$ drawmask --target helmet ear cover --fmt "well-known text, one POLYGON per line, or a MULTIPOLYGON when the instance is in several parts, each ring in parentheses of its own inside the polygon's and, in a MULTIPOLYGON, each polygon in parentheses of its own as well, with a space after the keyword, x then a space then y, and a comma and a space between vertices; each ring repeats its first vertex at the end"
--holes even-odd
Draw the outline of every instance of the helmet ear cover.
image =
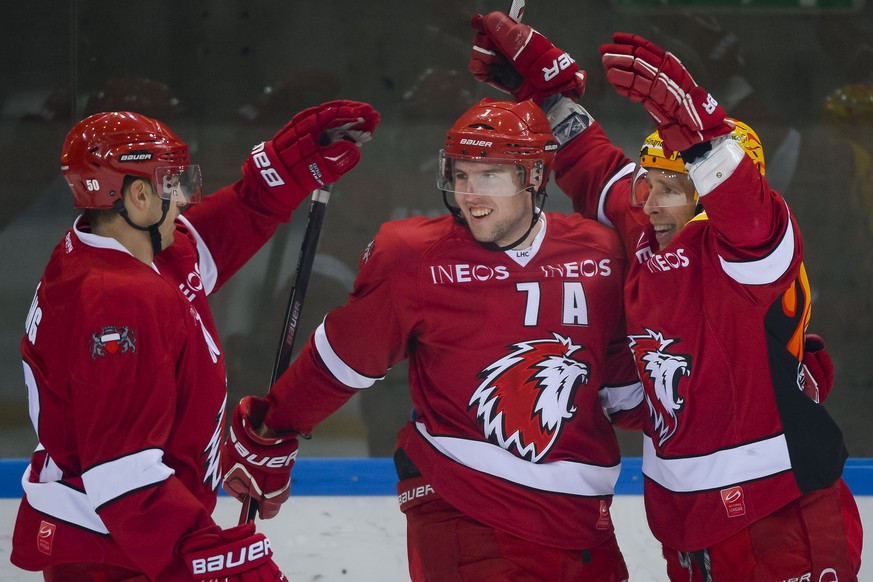
POLYGON ((765 175, 766 168, 763 147, 762 143, 756 132, 748 125, 741 121, 730 118, 727 120, 736 124, 734 129, 728 136, 740 145, 748 157, 752 159, 762 176, 765 175))
POLYGON ((75 208, 107 209, 114 207, 116 201, 121 199, 125 176, 131 176, 148 180, 162 198, 182 203, 193 203, 199 201, 202 185, 199 166, 191 165, 187 145, 161 122, 133 112, 107 112, 93 115, 78 123, 68 134, 61 153, 61 171, 73 193, 75 208))

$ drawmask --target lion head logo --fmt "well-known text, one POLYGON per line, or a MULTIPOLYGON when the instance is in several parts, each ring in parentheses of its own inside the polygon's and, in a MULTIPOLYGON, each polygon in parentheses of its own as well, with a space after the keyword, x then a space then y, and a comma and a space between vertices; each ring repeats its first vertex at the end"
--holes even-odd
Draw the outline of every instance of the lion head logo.
POLYGON ((570 339, 554 334, 554 338, 521 342, 509 346, 510 353, 482 370, 476 378, 482 380, 469 401, 468 408, 476 408, 476 415, 485 436, 490 441, 532 462, 537 462, 547 454, 557 440, 564 424, 575 416, 577 409, 574 402, 577 387, 588 382, 589 364, 570 357, 573 353, 584 348, 573 344, 570 339))
POLYGON ((679 382, 683 376, 691 376, 691 356, 686 354, 672 354, 665 351, 668 346, 679 341, 674 339, 665 339, 661 333, 646 329, 647 335, 635 335, 629 336, 631 348, 634 354, 639 374, 645 388, 646 399, 656 434, 651 436, 658 438, 658 444, 662 445, 673 436, 678 426, 678 413, 684 409, 685 401, 679 393, 679 382))

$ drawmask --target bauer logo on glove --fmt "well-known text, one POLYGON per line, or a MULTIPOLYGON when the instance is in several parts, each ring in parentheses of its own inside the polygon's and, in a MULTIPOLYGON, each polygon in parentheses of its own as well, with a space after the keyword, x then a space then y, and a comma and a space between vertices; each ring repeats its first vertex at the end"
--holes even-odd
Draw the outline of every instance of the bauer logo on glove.
POLYGON ((225 548, 221 548, 219 553, 191 559, 191 570, 194 575, 221 572, 232 567, 237 567, 248 562, 253 562, 261 558, 272 555, 269 539, 263 537, 244 547, 234 548, 225 552, 225 548))
POLYGON ((238 454, 249 464, 261 467, 274 468, 288 467, 293 463, 299 451, 295 450, 291 453, 286 455, 270 456, 264 455, 260 456, 255 452, 249 451, 239 440, 234 432, 233 427, 231 427, 229 433, 230 441, 238 454))
POLYGON ((544 74, 543 81, 547 83, 551 81, 557 77, 559 73, 568 69, 575 64, 575 60, 571 58, 569 54, 565 52, 557 58, 553 60, 551 66, 543 67, 542 71, 544 74))
POLYGON ((280 174, 275 169, 269 157, 265 151, 265 142, 261 142, 252 149, 252 161, 256 167, 260 169, 260 174, 266 185, 272 188, 284 185, 285 183, 280 174))
POLYGON ((487 83, 500 90, 511 94, 517 102, 531 99, 538 103, 551 96, 560 94, 576 100, 584 93, 585 77, 584 72, 579 70, 575 60, 566 52, 556 47, 547 39, 528 25, 521 24, 503 12, 492 12, 484 16, 475 13, 470 24, 477 31, 469 65, 469 69, 477 80, 487 83))
POLYGON ((257 502, 261 519, 269 519, 275 516, 290 494, 290 474, 298 452, 298 434, 291 433, 273 437, 264 437, 257 434, 256 429, 262 425, 267 409, 267 403, 262 399, 249 396, 242 399, 233 412, 228 439, 222 449, 222 465, 225 471, 223 487, 228 494, 241 500, 248 497, 257 502))

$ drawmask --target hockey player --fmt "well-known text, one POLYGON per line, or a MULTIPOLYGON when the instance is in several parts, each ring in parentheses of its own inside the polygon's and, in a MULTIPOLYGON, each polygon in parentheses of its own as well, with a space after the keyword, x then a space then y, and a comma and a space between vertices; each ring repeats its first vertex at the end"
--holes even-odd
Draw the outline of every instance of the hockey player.
POLYGON ((810 315, 809 286, 803 266, 801 235, 785 200, 766 183, 761 145, 747 125, 726 118, 716 101, 693 81, 677 58, 638 36, 619 33, 601 51, 609 82, 633 101, 642 102, 659 129, 643 144, 639 168, 614 147, 589 113, 571 99, 579 92, 566 84, 576 66, 572 59, 535 31, 497 12, 473 20, 478 32, 470 68, 478 78, 511 93, 532 93, 547 111, 560 146, 555 162, 556 179, 579 211, 619 230, 629 261, 625 293, 629 341, 645 390, 648 411, 644 429, 643 465, 647 516, 652 532, 661 543, 671 581, 855 580, 860 564, 861 527, 854 501, 841 478, 846 452, 839 429, 822 406, 804 390, 804 334, 810 315))
POLYGON ((614 535, 609 509, 621 459, 612 423, 642 405, 642 392, 625 346, 621 294, 625 258, 615 231, 577 215, 569 217, 541 211, 556 144, 545 116, 532 102, 515 103, 485 99, 463 114, 448 132, 439 160, 438 185, 452 214, 436 218, 417 217, 385 223, 364 253, 350 302, 330 312, 299 356, 264 399, 246 396, 235 410, 228 442, 225 487, 234 496, 253 495, 264 518, 273 517, 288 495, 290 466, 251 463, 250 457, 283 459, 296 453, 298 435, 307 433, 359 391, 368 389, 400 360, 409 359, 413 416, 397 437, 398 500, 406 516, 410 576, 415 580, 626 580, 628 573, 614 535))
POLYGON ((40 441, 22 481, 25 493, 14 529, 11 562, 25 570, 42 571, 48 581, 193 580, 265 581, 286 580, 272 560, 269 541, 250 524, 222 530, 211 518, 221 477, 220 456, 226 396, 225 361, 207 299, 255 253, 310 192, 323 183, 331 183, 357 164, 361 155, 353 138, 374 131, 379 115, 367 104, 338 100, 301 112, 269 142, 258 144, 243 166, 243 179, 200 200, 200 167, 190 164, 188 147, 162 122, 131 112, 100 112, 75 125, 62 147, 61 170, 73 193, 75 207, 83 211, 55 249, 35 294, 21 345, 31 418, 40 441))

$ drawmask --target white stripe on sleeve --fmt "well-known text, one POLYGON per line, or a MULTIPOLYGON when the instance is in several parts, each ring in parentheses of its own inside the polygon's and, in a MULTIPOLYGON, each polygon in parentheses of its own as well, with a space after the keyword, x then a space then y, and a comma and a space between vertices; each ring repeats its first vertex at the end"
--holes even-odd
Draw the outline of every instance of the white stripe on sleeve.
POLYGON ((347 365, 335 352, 330 344, 326 334, 324 322, 322 322, 316 330, 314 336, 316 349, 323 362, 336 379, 348 387, 360 389, 367 388, 373 385, 376 381, 384 378, 384 376, 376 378, 370 377, 360 374, 347 365))
POLYGON ((638 382, 630 385, 602 387, 598 393, 602 407, 608 415, 623 411, 632 410, 642 402, 644 397, 644 390, 641 383, 638 382))
POLYGON ((790 267, 795 253, 795 239, 791 219, 789 218, 788 225, 780 243, 771 253, 760 259, 752 261, 729 261, 719 256, 720 263, 725 273, 740 284, 749 285, 764 285, 772 283, 779 279, 790 267))
POLYGON ((634 171, 636 164, 632 163, 629 163, 617 172, 607 183, 602 190, 598 202, 597 221, 611 228, 615 228, 615 225, 606 217, 605 209, 606 201, 612 186, 620 179, 634 171))
POLYGON ((216 285, 218 275, 217 270, 217 266, 208 247, 192 224, 185 217, 180 215, 177 219, 179 220, 189 228, 195 239, 198 253, 198 263, 204 290, 207 295, 211 294, 216 285))
POLYGON ((117 498, 142 488, 162 482, 171 476, 175 472, 162 462, 163 451, 159 449, 149 449, 95 466, 82 474, 82 478, 89 500, 95 509, 117 498))

